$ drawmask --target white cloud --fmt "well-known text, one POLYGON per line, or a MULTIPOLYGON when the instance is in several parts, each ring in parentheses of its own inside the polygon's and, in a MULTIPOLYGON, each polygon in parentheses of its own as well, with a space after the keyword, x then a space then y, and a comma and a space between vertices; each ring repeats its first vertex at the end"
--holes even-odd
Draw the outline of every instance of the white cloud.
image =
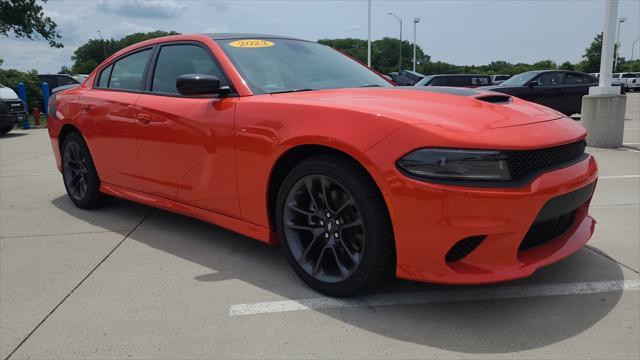
POLYGON ((223 33, 228 32, 228 27, 227 29, 226 25, 222 24, 222 25, 215 26, 206 28, 203 32, 204 33, 223 33))
POLYGON ((78 14, 63 13, 55 10, 45 10, 45 14, 50 17, 57 24, 59 32, 62 37, 62 42, 66 45, 83 43, 89 38, 83 28, 86 23, 86 18, 88 15, 88 11, 83 11, 78 14))
POLYGON ((21 39, 12 39, 2 38, 0 41, 0 56, 4 61, 2 68, 19 70, 24 71, 35 69, 40 73, 57 73, 63 65, 71 66, 72 62, 70 58, 76 47, 53 48, 45 41, 36 41, 21 39))
POLYGON ((178 16, 187 8, 186 4, 171 0, 101 0, 98 4, 98 8, 104 11, 113 13, 122 16, 133 18, 170 18, 178 16))
POLYGON ((114 26, 109 29, 105 36, 110 37, 115 39, 119 39, 130 34, 140 32, 146 32, 153 31, 152 28, 135 23, 130 22, 125 20, 114 26))

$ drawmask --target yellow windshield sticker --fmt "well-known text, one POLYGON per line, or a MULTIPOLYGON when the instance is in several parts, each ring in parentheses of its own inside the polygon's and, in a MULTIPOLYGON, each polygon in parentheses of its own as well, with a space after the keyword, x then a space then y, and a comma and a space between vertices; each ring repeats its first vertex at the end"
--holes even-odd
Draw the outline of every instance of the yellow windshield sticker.
POLYGON ((251 39, 242 39, 244 40, 239 40, 229 43, 230 46, 240 48, 261 48, 270 47, 275 45, 273 42, 265 40, 251 39))

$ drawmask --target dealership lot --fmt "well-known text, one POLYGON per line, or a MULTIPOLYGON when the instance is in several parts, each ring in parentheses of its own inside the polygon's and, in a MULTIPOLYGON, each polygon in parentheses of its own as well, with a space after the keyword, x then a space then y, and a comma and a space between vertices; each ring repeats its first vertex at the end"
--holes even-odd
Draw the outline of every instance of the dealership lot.
POLYGON ((116 199, 100 210, 86 211, 75 208, 66 196, 52 156, 46 130, 15 131, 0 139, 0 358, 24 358, 362 358, 638 358, 640 351, 640 188, 640 93, 628 94, 623 149, 588 149, 599 161, 601 175, 590 212, 598 221, 597 230, 588 247, 562 262, 543 269, 530 278, 496 286, 450 287, 396 281, 368 296, 342 301, 324 298, 304 285, 292 272, 279 250, 200 221, 116 199))

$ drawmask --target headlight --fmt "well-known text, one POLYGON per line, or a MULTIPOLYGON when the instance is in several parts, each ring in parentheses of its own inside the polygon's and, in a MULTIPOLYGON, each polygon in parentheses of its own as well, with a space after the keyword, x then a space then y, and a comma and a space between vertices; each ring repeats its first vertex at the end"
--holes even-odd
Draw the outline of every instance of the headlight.
POLYGON ((457 180, 484 180, 503 181, 512 180, 505 154, 498 151, 433 148, 418 149, 398 160, 397 165, 400 170, 411 176, 428 179, 457 180))

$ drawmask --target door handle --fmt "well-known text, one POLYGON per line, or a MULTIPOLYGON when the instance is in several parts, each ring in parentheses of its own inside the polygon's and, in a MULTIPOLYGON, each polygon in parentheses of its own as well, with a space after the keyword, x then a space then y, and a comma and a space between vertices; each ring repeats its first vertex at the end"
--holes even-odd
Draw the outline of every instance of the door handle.
POLYGON ((144 113, 140 113, 136 115, 136 118, 140 123, 145 125, 150 123, 150 118, 149 114, 144 113))
POLYGON ((87 112, 91 109, 91 105, 89 104, 82 104, 81 107, 81 111, 86 112, 87 112))

